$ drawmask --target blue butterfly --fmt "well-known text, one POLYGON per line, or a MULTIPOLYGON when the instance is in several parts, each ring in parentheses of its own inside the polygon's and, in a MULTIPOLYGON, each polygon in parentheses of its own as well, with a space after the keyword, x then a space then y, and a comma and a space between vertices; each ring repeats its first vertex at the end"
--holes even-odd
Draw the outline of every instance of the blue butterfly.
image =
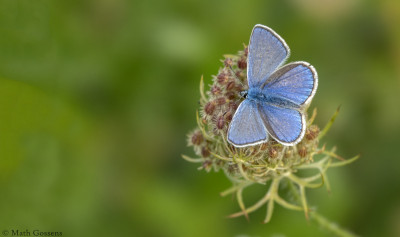
POLYGON ((228 141, 236 147, 245 147, 267 142, 270 136, 280 143, 287 146, 292 146, 301 141, 305 133, 306 125, 305 110, 311 101, 317 89, 318 83, 318 78, 316 70, 309 63, 300 61, 281 66, 289 56, 290 52, 289 48, 284 40, 276 33, 271 29, 258 23, 253 29, 250 39, 248 55, 248 62, 247 77, 249 89, 240 93, 245 98, 238 107, 229 126, 228 133, 228 141))

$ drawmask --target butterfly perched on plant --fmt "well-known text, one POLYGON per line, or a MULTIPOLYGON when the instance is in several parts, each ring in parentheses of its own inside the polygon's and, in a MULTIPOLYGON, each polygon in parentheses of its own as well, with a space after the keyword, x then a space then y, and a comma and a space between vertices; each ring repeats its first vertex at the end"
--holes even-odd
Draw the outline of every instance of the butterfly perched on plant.
POLYGON ((293 62, 282 66, 290 54, 289 48, 284 40, 276 33, 271 28, 258 24, 253 28, 248 49, 247 78, 249 90, 241 92, 241 96, 245 98, 241 103, 235 113, 229 126, 227 138, 230 143, 237 147, 242 147, 255 145, 268 141, 270 136, 283 145, 292 146, 301 141, 305 133, 306 128, 305 111, 315 94, 318 84, 318 78, 316 70, 309 63, 301 61, 293 62))

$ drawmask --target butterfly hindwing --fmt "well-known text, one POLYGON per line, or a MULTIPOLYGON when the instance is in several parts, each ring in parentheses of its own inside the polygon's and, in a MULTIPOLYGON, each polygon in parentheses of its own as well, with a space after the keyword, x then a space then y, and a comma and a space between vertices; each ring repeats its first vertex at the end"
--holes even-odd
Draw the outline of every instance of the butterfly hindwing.
POLYGON ((228 132, 228 141, 238 147, 253 145, 260 143, 268 139, 268 134, 265 127, 259 112, 256 102, 245 99, 240 105, 235 113, 233 118, 230 124, 228 132))
POLYGON ((309 64, 305 62, 293 62, 282 67, 272 74, 262 86, 263 93, 271 97, 277 97, 281 99, 287 100, 297 105, 300 107, 305 104, 309 103, 313 97, 317 88, 318 84, 318 77, 316 72, 314 68, 309 64))
POLYGON ((285 145, 293 145, 299 142, 303 138, 305 131, 305 118, 303 114, 299 111, 294 109, 286 108, 279 107, 268 104, 258 104, 259 110, 265 126, 269 134, 275 139, 279 142, 285 145))
POLYGON ((284 40, 276 33, 271 29, 265 26, 261 25, 256 25, 253 29, 250 39, 249 47, 248 60, 248 68, 247 75, 249 87, 253 87, 260 86, 287 58, 289 56, 290 52, 289 48, 284 40))

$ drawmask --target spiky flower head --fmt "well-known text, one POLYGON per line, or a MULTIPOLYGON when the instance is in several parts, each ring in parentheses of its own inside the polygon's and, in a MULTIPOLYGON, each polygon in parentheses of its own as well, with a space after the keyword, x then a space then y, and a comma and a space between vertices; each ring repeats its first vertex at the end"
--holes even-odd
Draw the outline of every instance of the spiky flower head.
POLYGON ((227 140, 227 131, 231 120, 242 99, 239 92, 249 89, 246 76, 248 47, 244 45, 244 50, 239 51, 237 55, 225 55, 217 75, 212 77, 212 85, 209 86, 209 90, 205 91, 202 77, 200 83, 200 113, 196 113, 197 128, 188 134, 188 145, 193 147, 195 154, 200 158, 192 158, 183 154, 183 158, 191 162, 201 162, 199 169, 219 171, 223 171, 233 184, 231 188, 221 193, 222 197, 235 192, 241 211, 234 213, 229 217, 246 216, 266 204, 268 209, 264 222, 270 222, 275 203, 292 210, 303 211, 308 219, 309 211, 305 193, 306 188, 314 188, 321 187, 324 183, 329 191, 330 187, 326 173, 328 168, 341 166, 356 160, 359 156, 346 160, 335 154, 335 148, 328 151, 324 146, 320 146, 319 142, 329 129, 337 115, 338 110, 323 130, 313 123, 316 113, 316 108, 307 122, 306 132, 303 140, 294 146, 284 146, 271 138, 268 142, 257 145, 240 148, 232 146, 227 140), (254 184, 266 185, 266 195, 252 206, 246 207, 243 200, 243 190, 247 187, 254 184), (278 192, 279 186, 283 184, 290 189, 291 195, 295 200, 285 200, 278 192), (314 174, 310 176, 301 176, 299 170, 315 170, 314 174))

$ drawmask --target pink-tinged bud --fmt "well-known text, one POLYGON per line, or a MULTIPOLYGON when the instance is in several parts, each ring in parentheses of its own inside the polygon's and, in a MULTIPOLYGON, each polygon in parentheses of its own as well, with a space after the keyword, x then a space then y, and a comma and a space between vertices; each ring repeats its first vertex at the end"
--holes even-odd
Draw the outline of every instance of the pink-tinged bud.
POLYGON ((244 78, 245 74, 246 75, 243 71, 239 70, 235 72, 236 77, 239 78, 244 78))
POLYGON ((222 130, 225 126, 226 121, 224 115, 219 115, 221 116, 217 117, 216 121, 216 125, 217 129, 222 130))
POLYGON ((206 147, 202 147, 201 152, 202 157, 209 157, 210 156, 210 152, 208 148, 206 147))
POLYGON ((228 82, 229 78, 229 75, 226 73, 223 72, 221 73, 217 76, 217 81, 220 85, 224 85, 228 82))
POLYGON ((300 147, 300 149, 298 151, 299 156, 300 154, 300 157, 304 158, 307 154, 307 148, 304 146, 300 147))
POLYGON ((245 58, 241 58, 237 63, 238 68, 242 69, 242 70, 246 68, 247 67, 247 63, 245 58))
POLYGON ((222 89, 219 87, 215 85, 213 87, 212 85, 211 92, 213 95, 220 95, 222 93, 222 89))
POLYGON ((313 140, 318 137, 320 131, 318 126, 314 125, 311 125, 311 126, 307 128, 305 136, 307 140, 313 140))
POLYGON ((236 83, 233 81, 229 81, 226 86, 226 90, 229 91, 234 90, 236 87, 236 83))
POLYGON ((228 100, 232 100, 236 98, 236 93, 232 92, 227 92, 225 95, 228 100))
POLYGON ((230 102, 229 105, 228 104, 230 110, 235 111, 237 110, 238 106, 239 105, 235 102, 230 102))
POLYGON ((205 160, 202 165, 203 168, 208 171, 211 169, 212 165, 212 161, 210 160, 205 160))
POLYGON ((235 90, 238 92, 240 92, 244 90, 243 86, 239 84, 239 85, 236 86, 235 90))
POLYGON ((220 97, 216 99, 215 102, 216 104, 222 106, 220 105, 224 105, 227 101, 227 98, 225 97, 220 97))
POLYGON ((212 102, 208 102, 204 107, 204 110, 206 114, 211 115, 214 113, 215 109, 215 104, 216 106, 215 102, 211 101, 212 102))
POLYGON ((268 148, 268 143, 264 142, 266 143, 262 143, 260 146, 260 148, 263 152, 264 151, 268 148))
POLYGON ((201 131, 197 131, 192 135, 191 140, 192 144, 195 145, 200 145, 203 141, 204 139, 202 134, 201 131))
POLYGON ((224 65, 227 67, 231 67, 233 64, 233 62, 231 58, 226 58, 224 61, 224 65))
POLYGON ((232 112, 228 111, 225 115, 225 118, 227 122, 230 122, 232 120, 233 116, 232 112))
POLYGON ((278 152, 276 148, 274 147, 270 147, 268 151, 268 154, 270 158, 276 158, 278 154, 278 152))

